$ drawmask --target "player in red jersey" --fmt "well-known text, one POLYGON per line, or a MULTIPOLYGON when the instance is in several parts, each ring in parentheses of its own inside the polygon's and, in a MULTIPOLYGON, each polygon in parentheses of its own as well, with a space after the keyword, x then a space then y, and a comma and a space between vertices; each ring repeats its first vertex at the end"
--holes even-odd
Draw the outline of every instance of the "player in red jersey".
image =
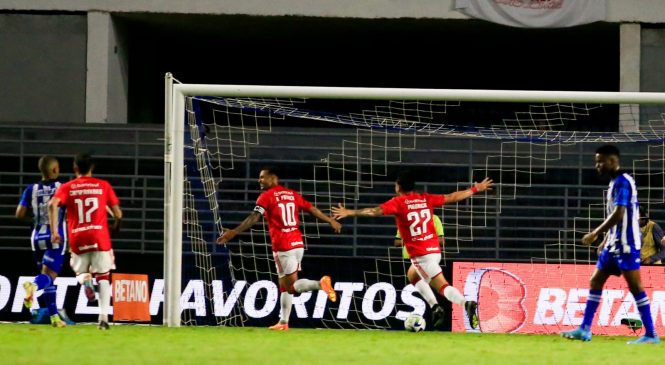
POLYGON ((301 210, 306 211, 315 217, 330 224, 336 233, 341 232, 341 224, 332 218, 327 216, 305 199, 296 191, 286 188, 279 184, 279 177, 275 167, 263 167, 258 181, 263 192, 258 198, 253 212, 236 228, 227 230, 217 239, 217 243, 224 244, 234 238, 237 234, 250 228, 263 216, 267 218, 272 245, 273 256, 275 260, 279 281, 281 313, 279 322, 268 329, 275 330, 288 330, 288 324, 292 303, 292 294, 324 289, 331 301, 336 302, 336 295, 329 276, 324 276, 318 281, 298 278, 298 273, 304 251, 304 245, 302 235, 299 229, 299 215, 301 210))
POLYGON ((414 192, 415 178, 410 172, 406 171, 400 174, 395 184, 395 191, 397 196, 377 207, 354 210, 345 208, 342 204, 332 208, 333 217, 338 220, 349 216, 370 217, 389 215, 394 215, 401 236, 412 263, 407 272, 407 277, 431 307, 434 326, 439 329, 443 324, 443 310, 438 304, 432 289, 454 303, 464 307, 470 324, 473 329, 478 326, 477 303, 473 301, 467 301, 459 290, 450 285, 443 276, 442 271, 439 265, 441 258, 441 248, 432 218, 434 214, 433 208, 467 199, 476 193, 488 190, 493 184, 492 179, 486 178, 481 182, 475 184, 472 188, 443 195, 414 192))
MULTIPOLYGON (((49 213, 50 222, 53 227, 57 226, 57 212, 60 206, 65 206, 67 213, 67 230, 70 244, 71 256, 70 264, 79 281, 84 287, 89 300, 94 300, 95 296, 92 284, 92 275, 96 278, 99 288, 99 305, 100 311, 98 328, 104 330, 109 329, 108 318, 111 291, 110 282, 110 271, 115 268, 114 260, 107 219, 107 207, 109 207, 115 219, 112 229, 114 232, 119 230, 122 217, 122 212, 119 206, 119 201, 111 185, 105 180, 92 177, 94 163, 91 156, 87 154, 81 154, 76 156, 74 163, 74 170, 76 178, 62 185, 51 200, 49 206, 49 213)), ((57 231, 52 234, 52 242, 61 242, 57 231)))

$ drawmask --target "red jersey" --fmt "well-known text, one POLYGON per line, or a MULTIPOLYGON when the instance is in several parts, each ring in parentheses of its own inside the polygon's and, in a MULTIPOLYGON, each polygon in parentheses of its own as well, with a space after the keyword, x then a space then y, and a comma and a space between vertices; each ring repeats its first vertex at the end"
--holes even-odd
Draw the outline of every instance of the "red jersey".
POLYGON ((296 191, 277 185, 267 190, 261 194, 257 200, 255 210, 265 216, 268 222, 273 251, 288 251, 297 248, 304 247, 302 236, 299 230, 299 216, 300 210, 311 210, 312 204, 306 200, 296 191))
POLYGON ((60 186, 55 195, 60 201, 58 205, 66 207, 67 215, 67 226, 69 243, 72 252, 78 254, 93 251, 109 251, 112 247, 108 228, 106 207, 118 205, 119 201, 112 187, 107 181, 92 177, 82 176, 60 186))
POLYGON ((407 251, 410 257, 416 257, 441 252, 440 244, 436 232, 434 222, 432 218, 434 213, 432 209, 443 205, 445 201, 445 195, 436 195, 424 193, 416 193, 412 192, 405 195, 395 197, 380 206, 384 215, 394 215, 395 217, 397 226, 407 251))

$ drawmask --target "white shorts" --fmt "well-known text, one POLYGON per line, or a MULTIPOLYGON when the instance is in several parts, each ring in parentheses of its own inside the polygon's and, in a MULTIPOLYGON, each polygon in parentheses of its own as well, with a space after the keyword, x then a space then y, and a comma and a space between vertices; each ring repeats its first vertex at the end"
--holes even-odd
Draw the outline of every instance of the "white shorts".
POLYGON ((107 273, 115 269, 113 249, 108 251, 93 251, 79 254, 71 253, 70 266, 71 264, 72 269, 77 275, 82 273, 101 274, 107 273))
POLYGON ((287 251, 273 251, 273 255, 279 279, 285 276, 301 270, 301 262, 304 252, 304 248, 298 248, 287 251))
POLYGON ((411 258, 412 265, 413 265, 421 279, 428 283, 436 276, 442 273, 442 270, 440 266, 441 256, 440 252, 411 258))

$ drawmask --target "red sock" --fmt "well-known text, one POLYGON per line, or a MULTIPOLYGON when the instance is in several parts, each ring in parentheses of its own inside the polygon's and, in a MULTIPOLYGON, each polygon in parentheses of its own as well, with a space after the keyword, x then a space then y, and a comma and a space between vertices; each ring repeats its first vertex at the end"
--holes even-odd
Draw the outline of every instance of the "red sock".
POLYGON ((444 292, 445 288, 449 286, 449 284, 445 284, 438 290, 440 291, 438 291, 440 295, 445 297, 444 292))

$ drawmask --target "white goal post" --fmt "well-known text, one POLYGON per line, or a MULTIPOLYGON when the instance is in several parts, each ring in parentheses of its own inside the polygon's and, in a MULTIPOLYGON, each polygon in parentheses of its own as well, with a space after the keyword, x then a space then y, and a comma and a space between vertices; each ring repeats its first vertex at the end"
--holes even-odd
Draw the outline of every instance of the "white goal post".
POLYGON ((183 186, 184 148, 183 141, 186 130, 186 117, 185 108, 186 98, 190 96, 276 98, 291 98, 389 100, 415 101, 419 100, 438 101, 448 100, 478 102, 507 102, 511 103, 538 102, 570 103, 621 104, 665 104, 665 93, 552 91, 441 89, 366 88, 231 85, 183 84, 177 82, 169 72, 165 77, 165 128, 164 177, 164 299, 163 324, 170 327, 179 327, 181 323, 181 290, 183 230, 183 186))

